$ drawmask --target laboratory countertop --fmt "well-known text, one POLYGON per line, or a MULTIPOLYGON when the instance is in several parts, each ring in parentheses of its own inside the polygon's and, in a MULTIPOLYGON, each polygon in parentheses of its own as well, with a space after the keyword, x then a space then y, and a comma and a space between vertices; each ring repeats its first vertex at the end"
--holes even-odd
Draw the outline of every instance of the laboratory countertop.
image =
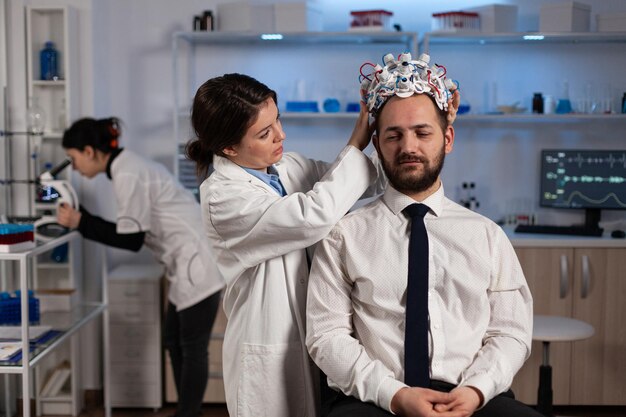
POLYGON ((504 226, 503 229, 515 248, 534 247, 557 248, 561 247, 572 248, 626 248, 626 238, 612 238, 609 232, 605 232, 603 236, 599 237, 577 236, 565 235, 543 234, 515 233, 513 227, 504 226))

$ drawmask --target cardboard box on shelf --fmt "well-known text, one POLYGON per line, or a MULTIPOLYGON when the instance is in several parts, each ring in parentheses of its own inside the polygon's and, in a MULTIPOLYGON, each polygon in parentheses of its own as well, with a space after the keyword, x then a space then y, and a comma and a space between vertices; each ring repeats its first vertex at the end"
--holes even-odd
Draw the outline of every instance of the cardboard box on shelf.
POLYGON ((73 289, 36 289, 35 294, 39 300, 40 312, 53 311, 71 311, 77 300, 77 292, 73 289))
POLYGON ((323 31, 323 16, 320 10, 311 6, 305 2, 298 3, 274 3, 274 23, 276 32, 296 32, 319 31, 323 31))
POLYGON ((222 3, 217 5, 217 14, 216 18, 218 31, 233 32, 274 32, 274 9, 273 5, 259 5, 240 2, 234 3, 222 3))
POLYGON ((601 14, 596 15, 597 29, 598 32, 626 32, 626 12, 616 12, 618 13, 605 14, 601 15, 601 14))
POLYGON ((590 29, 591 6, 586 4, 574 1, 566 1, 566 2, 543 4, 540 9, 540 23, 539 28, 540 32, 588 32, 590 29))
POLYGON ((516 5, 492 4, 473 8, 467 9, 465 10, 478 13, 480 18, 480 31, 484 33, 506 33, 517 32, 518 8, 516 5))

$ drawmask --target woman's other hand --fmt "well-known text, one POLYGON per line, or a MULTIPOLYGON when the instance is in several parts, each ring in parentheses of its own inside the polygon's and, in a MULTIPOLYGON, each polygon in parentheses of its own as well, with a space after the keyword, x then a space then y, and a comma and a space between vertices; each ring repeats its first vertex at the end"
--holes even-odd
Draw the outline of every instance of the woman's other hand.
POLYGON ((456 118, 457 112, 460 105, 460 94, 458 88, 454 90, 454 91, 451 97, 448 102, 448 108, 447 121, 449 125, 452 125, 456 118))
POLYGON ((65 203, 61 203, 57 208, 57 222, 63 226, 73 229, 77 229, 80 222, 81 217, 81 213, 71 207, 65 203))
POLYGON ((369 124, 369 114, 366 105, 362 102, 360 102, 360 110, 359 115, 350 139, 348 145, 354 146, 362 151, 367 147, 371 139, 374 127, 373 124, 369 124))

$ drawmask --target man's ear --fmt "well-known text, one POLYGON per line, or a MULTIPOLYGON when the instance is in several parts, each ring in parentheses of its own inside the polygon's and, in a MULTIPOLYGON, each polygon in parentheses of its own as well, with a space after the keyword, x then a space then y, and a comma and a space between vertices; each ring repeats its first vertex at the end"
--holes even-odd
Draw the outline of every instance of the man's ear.
POLYGON ((372 142, 375 148, 379 155, 380 156, 379 142, 379 138, 377 134, 378 133, 373 133, 372 138, 372 142))
POLYGON ((237 151, 231 146, 224 148, 222 151, 223 154, 227 156, 234 157, 238 155, 237 151))
POLYGON ((452 125, 448 125, 445 131, 444 136, 444 149, 446 154, 450 153, 452 151, 454 143, 455 133, 454 129, 452 125))

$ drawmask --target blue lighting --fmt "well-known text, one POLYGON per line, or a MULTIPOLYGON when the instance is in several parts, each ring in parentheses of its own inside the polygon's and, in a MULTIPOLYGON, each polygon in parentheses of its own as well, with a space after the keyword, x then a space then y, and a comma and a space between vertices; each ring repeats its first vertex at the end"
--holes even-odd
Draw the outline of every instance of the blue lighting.
POLYGON ((542 35, 524 35, 523 38, 524 40, 528 40, 537 41, 544 40, 544 36, 542 35))
POLYGON ((283 35, 281 34, 262 34, 261 37, 262 40, 281 40, 283 39, 283 35))

